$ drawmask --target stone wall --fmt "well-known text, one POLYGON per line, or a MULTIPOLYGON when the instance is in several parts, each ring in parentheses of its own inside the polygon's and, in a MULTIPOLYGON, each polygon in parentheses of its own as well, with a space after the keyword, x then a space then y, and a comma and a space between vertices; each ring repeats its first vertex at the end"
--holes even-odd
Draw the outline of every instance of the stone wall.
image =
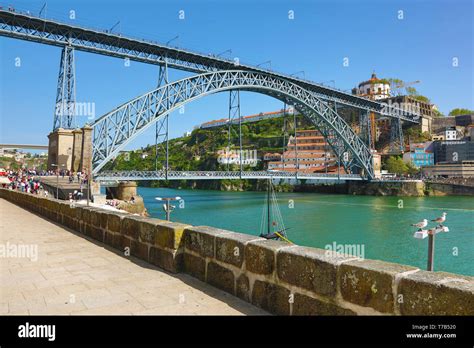
POLYGON ((341 255, 328 255, 325 250, 291 245, 286 243, 204 226, 194 226, 109 211, 92 207, 74 206, 70 203, 9 190, 0 189, 1 197, 75 231, 124 252, 124 256, 131 255, 174 273, 184 272, 266 310, 271 313, 285 315, 468 315, 474 314, 474 278, 441 272, 429 272, 408 266, 341 255))
POLYGON ((465 196, 474 196, 474 186, 461 185, 448 183, 426 182, 426 188, 427 194, 431 196, 444 196, 448 195, 465 196))
POLYGON ((425 196, 425 191, 424 193, 425 186, 423 182, 379 182, 349 181, 347 184, 347 193, 355 195, 364 195, 387 196, 425 196))

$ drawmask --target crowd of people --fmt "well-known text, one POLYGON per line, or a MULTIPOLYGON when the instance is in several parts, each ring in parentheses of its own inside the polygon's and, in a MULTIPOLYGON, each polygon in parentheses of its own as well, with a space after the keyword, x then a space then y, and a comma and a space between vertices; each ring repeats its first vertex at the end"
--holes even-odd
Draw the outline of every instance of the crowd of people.
POLYGON ((36 177, 37 173, 33 170, 21 169, 17 171, 7 170, 6 175, 7 181, 2 181, 2 187, 23 192, 35 194, 46 192, 44 195, 47 195, 47 193, 44 189, 40 181, 36 177))
POLYGON ((74 190, 74 192, 69 194, 69 200, 74 201, 80 200, 84 198, 83 189, 87 188, 88 175, 86 173, 74 172, 67 170, 61 170, 57 173, 55 170, 41 171, 33 169, 20 169, 18 170, 8 170, 4 173, 4 177, 8 180, 2 180, 1 185, 2 187, 27 193, 38 194, 45 196, 49 195, 48 191, 44 189, 39 177, 44 176, 55 176, 59 175, 63 179, 67 177, 70 184, 74 183, 76 180, 80 185, 79 190, 74 190))

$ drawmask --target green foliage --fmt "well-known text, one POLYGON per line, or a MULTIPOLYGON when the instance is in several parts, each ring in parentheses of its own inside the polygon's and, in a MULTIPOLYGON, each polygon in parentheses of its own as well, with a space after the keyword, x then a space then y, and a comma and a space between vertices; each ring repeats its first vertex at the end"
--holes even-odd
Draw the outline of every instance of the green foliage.
POLYGON ((414 175, 418 173, 419 173, 420 169, 415 167, 412 163, 405 163, 401 157, 399 156, 390 156, 385 162, 382 167, 390 173, 394 173, 400 175, 407 175, 405 174, 414 175))
POLYGON ((416 100, 430 104, 431 102, 429 98, 421 95, 413 95, 412 98, 416 99, 416 100))
POLYGON ((422 132, 420 128, 418 127, 409 127, 411 128, 404 129, 404 133, 405 137, 411 141, 416 143, 419 142, 424 142, 429 141, 431 140, 431 136, 429 132, 422 132))
POLYGON ((390 79, 388 79, 382 78, 384 79, 380 79, 370 80, 371 85, 372 84, 390 84, 390 79))
MULTIPOLYGON (((187 137, 176 138, 169 141, 169 166, 174 170, 191 171, 208 170, 212 171, 219 170, 226 170, 228 166, 217 164, 217 152, 227 147, 229 134, 227 126, 208 129, 196 129, 187 137)), ((257 150, 258 157, 262 158, 265 152, 282 152, 284 143, 288 143, 288 136, 294 134, 294 123, 293 116, 287 116, 286 121, 286 136, 284 136, 284 122, 283 118, 268 119, 253 123, 242 124, 242 150, 257 150)), ((155 170, 155 145, 150 145, 142 149, 120 154, 114 161, 106 164, 103 170, 155 170), (142 154, 147 154, 147 158, 142 158, 142 154)), ((174 181, 164 182, 141 182, 140 185, 156 187, 193 187, 226 190, 251 190, 258 189, 258 182, 245 180, 217 180, 213 181, 196 181, 178 182, 174 181)), ((231 126, 231 149, 239 150, 239 124, 231 126)), ((310 125, 303 116, 297 114, 296 119, 299 129, 314 129, 314 126, 310 125)), ((259 161, 257 167, 244 167, 243 170, 262 170, 264 166, 263 162, 259 161)), ((158 169, 162 170, 164 152, 160 150, 159 155, 158 169)), ((230 170, 238 170, 240 166, 234 165, 230 170)))
POLYGON ((386 160, 384 168, 385 169, 390 173, 400 174, 399 175, 407 173, 409 168, 408 168, 407 164, 403 162, 402 158, 398 156, 391 156, 386 160))
POLYGON ((449 112, 449 116, 454 116, 461 115, 470 114, 474 113, 474 111, 469 109, 463 108, 455 108, 449 112))

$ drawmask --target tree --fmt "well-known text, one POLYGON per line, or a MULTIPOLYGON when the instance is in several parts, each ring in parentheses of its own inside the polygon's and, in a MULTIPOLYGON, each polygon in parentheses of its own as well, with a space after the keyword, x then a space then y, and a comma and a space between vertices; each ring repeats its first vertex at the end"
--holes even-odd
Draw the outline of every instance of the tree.
POLYGON ((470 114, 474 113, 474 111, 472 110, 467 109, 463 108, 455 108, 449 112, 449 116, 454 116, 461 115, 470 114))
POLYGON ((385 167, 388 172, 391 173, 399 174, 400 175, 405 173, 408 172, 408 167, 399 156, 392 156, 387 159, 387 160, 385 164, 385 167))

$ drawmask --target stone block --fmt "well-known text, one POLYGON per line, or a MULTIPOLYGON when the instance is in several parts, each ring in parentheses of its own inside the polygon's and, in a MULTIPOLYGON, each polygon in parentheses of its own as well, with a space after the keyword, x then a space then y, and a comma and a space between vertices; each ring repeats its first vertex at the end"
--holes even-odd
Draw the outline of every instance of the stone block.
POLYGON ((290 291, 287 289, 278 285, 267 282, 256 280, 253 286, 252 295, 252 301, 251 303, 271 313, 279 315, 290 315, 290 291))
POLYGON ((249 280, 248 277, 244 274, 242 274, 237 278, 236 283, 236 296, 247 302, 250 302, 250 297, 251 299, 250 292, 249 280))
POLYGON ((418 272, 404 276, 399 282, 398 295, 401 295, 400 312, 403 315, 461 315, 472 316, 474 313, 474 278, 460 275, 443 272, 431 272, 419 270, 418 272))
POLYGON ((352 303, 365 307, 370 307, 382 313, 394 313, 394 303, 393 288, 395 280, 395 276, 399 273, 416 270, 414 267, 374 260, 359 260, 357 261, 350 261, 341 265, 340 272, 340 289, 343 299, 352 303))
POLYGON ((334 303, 322 301, 299 293, 295 293, 294 296, 292 315, 299 316, 303 316, 314 315, 318 316, 347 315, 357 315, 357 313, 351 310, 343 308, 334 303))
POLYGON ((113 247, 118 250, 122 253, 125 252, 125 248, 129 248, 127 250, 131 251, 131 239, 123 235, 119 234, 115 234, 114 236, 113 243, 113 247))
POLYGON ((210 284, 231 294, 235 293, 234 289, 234 285, 235 281, 233 272, 230 270, 212 261, 207 264, 207 282, 210 284))
POLYGON ((185 228, 191 228, 192 226, 184 224, 174 222, 170 222, 158 220, 155 231, 155 245, 162 247, 176 250, 183 246, 182 239, 185 228))
POLYGON ((131 251, 131 255, 143 260, 148 261, 149 257, 148 253, 149 251, 149 245, 145 243, 139 241, 133 240, 132 239, 130 243, 131 251))
POLYGON ((105 232, 104 230, 104 243, 108 245, 113 247, 114 245, 114 240, 115 234, 106 230, 105 232))
POLYGON ((243 263, 245 255, 245 245, 249 242, 253 240, 263 240, 263 238, 259 238, 254 236, 238 233, 229 233, 216 236, 216 259, 223 262, 236 266, 240 268, 243 263))
POLYGON ((183 266, 184 272, 202 281, 205 281, 206 263, 204 258, 203 260, 203 258, 186 253, 184 253, 183 260, 183 266))
POLYGON ((270 240, 263 239, 256 241, 247 243, 245 249, 245 253, 246 269, 251 272, 259 274, 271 274, 275 269, 275 265, 276 255, 277 251, 281 249, 289 246, 289 244, 285 242, 270 240))
POLYGON ((121 233, 121 223, 122 219, 126 216, 125 214, 110 212, 112 213, 108 213, 107 224, 107 230, 114 233, 121 233))
POLYGON ((330 254, 325 250, 307 247, 294 246, 287 248, 280 251, 277 256, 277 273, 279 279, 290 284, 309 290, 321 295, 333 297, 336 295, 337 273, 338 263, 349 258, 339 254, 330 254))
POLYGON ((228 231, 223 230, 215 228, 204 226, 197 226, 195 227, 190 227, 185 229, 184 233, 185 245, 186 249, 193 251, 204 257, 215 257, 215 237, 218 235, 228 231))
POLYGON ((147 219, 146 218, 138 216, 125 216, 121 221, 121 233, 135 240, 139 240, 141 222, 142 222, 147 219))
POLYGON ((155 243, 156 225, 158 220, 154 219, 149 219, 149 218, 138 222, 139 226, 139 241, 145 243, 152 245, 156 244, 155 243))
POLYGON ((174 251, 166 250, 151 245, 149 255, 149 262, 167 271, 174 273, 178 273, 182 271, 183 267, 183 253, 174 251))

